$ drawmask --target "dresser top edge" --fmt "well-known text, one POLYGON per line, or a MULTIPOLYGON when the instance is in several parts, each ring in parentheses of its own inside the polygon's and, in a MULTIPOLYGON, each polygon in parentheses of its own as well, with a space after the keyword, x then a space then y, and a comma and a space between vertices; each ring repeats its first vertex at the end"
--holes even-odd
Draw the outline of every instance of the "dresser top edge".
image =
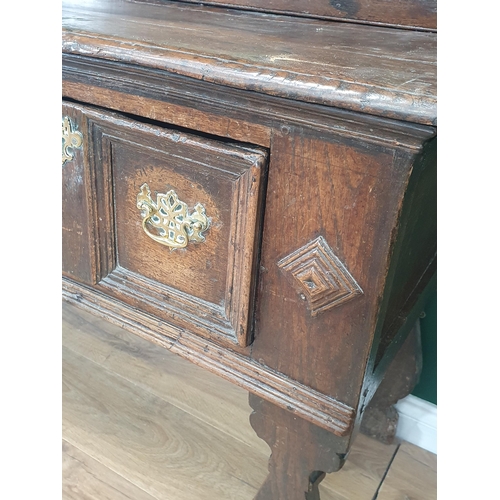
POLYGON ((168 5, 133 3, 122 0, 96 0, 89 2, 64 0, 62 52, 158 69, 230 87, 425 125, 437 126, 437 79, 436 34, 432 33, 258 13, 172 2, 168 5))

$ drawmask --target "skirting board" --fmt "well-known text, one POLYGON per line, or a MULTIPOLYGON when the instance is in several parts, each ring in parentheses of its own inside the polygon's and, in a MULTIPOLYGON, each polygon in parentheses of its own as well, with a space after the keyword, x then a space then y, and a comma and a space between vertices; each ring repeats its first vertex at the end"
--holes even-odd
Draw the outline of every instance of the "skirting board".
POLYGON ((410 395, 399 401, 395 406, 399 414, 399 418, 396 433, 398 439, 406 441, 431 452, 437 454, 437 406, 422 399, 410 395))

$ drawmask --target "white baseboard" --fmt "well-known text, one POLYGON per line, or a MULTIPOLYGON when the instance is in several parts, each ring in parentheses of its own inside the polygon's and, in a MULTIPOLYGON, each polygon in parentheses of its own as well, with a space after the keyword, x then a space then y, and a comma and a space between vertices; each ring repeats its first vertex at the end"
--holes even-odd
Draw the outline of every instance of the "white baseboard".
POLYGON ((395 406, 399 414, 399 419, 396 434, 397 438, 413 444, 431 452, 437 454, 437 406, 433 404, 409 394, 409 396, 399 401, 395 406))

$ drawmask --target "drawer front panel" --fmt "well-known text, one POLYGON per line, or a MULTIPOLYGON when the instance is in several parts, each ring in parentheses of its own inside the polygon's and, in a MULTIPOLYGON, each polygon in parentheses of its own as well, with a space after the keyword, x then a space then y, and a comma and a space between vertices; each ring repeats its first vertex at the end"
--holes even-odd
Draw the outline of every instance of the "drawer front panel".
POLYGON ((95 283, 95 255, 93 226, 91 216, 91 202, 92 196, 91 183, 86 154, 88 144, 85 118, 78 108, 70 104, 64 104, 62 110, 63 145, 62 158, 62 267, 63 275, 87 284, 95 283))
POLYGON ((94 192, 98 223, 97 234, 100 267, 97 288, 162 320, 224 343, 246 345, 250 343, 255 285, 254 270, 259 247, 261 210, 268 154, 263 149, 229 144, 140 122, 115 114, 85 109, 92 141, 92 167, 96 180, 94 192))
MULTIPOLYGON (((194 297, 220 305, 224 304, 228 282, 227 269, 231 250, 227 241, 231 231, 231 216, 238 207, 233 199, 240 173, 224 172, 194 161, 186 156, 178 157, 137 144, 132 144, 115 137, 111 141, 113 163, 115 200, 115 218, 117 230, 117 251, 120 266, 151 279, 171 286, 194 297), (159 196, 162 201, 157 204, 158 196, 174 190, 178 201, 187 205, 185 212, 189 215, 197 203, 201 204, 210 223, 203 242, 189 242, 185 248, 172 248, 152 239, 149 234, 158 235, 174 226, 173 241, 184 238, 173 216, 164 216, 161 212, 157 215, 168 222, 157 228, 146 222, 146 231, 142 226, 143 217, 137 206, 137 198, 144 184, 150 192, 149 199, 157 206, 169 205, 166 197, 159 196)), ((174 212, 164 209, 166 215, 174 212)))

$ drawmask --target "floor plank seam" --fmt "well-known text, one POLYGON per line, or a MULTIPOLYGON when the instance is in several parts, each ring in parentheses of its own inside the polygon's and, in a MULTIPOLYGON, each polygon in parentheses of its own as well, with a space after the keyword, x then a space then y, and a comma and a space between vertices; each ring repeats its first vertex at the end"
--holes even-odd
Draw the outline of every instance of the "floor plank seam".
MULTIPOLYGON (((67 455, 80 464, 81 468, 85 470, 87 474, 90 474, 97 482, 102 483, 101 478, 95 475, 92 471, 88 470, 85 466, 86 464, 81 460, 73 455, 68 453, 67 455)), ((86 455, 104 467, 105 467, 114 473, 117 474, 117 473, 107 466, 103 464, 94 457, 79 448, 75 445, 63 437, 63 441, 67 443, 77 449, 82 453, 86 455)), ((107 483, 107 486, 120 493, 122 493, 111 484, 107 483)), ((131 484, 135 484, 122 476, 121 477, 126 481, 131 484)), ((145 491, 140 488, 142 492, 145 491)), ((148 491, 144 493, 149 494, 148 491)))
MULTIPOLYGON (((412 460, 413 460, 424 467, 429 469, 434 472, 435 471, 434 467, 424 461, 420 460, 421 459, 417 456, 411 455, 412 460)), ((429 453, 431 453, 430 451, 429 453)))
POLYGON ((401 446, 399 442, 392 456, 382 477, 372 500, 377 500, 380 491, 389 471, 392 465, 401 446))
POLYGON ((233 475, 235 474, 229 473, 229 476, 234 478, 236 480, 244 484, 252 489, 253 489, 256 493, 258 489, 259 488, 246 481, 240 477, 233 475))
MULTIPOLYGON (((96 457, 87 451, 83 450, 79 445, 66 437, 63 436, 63 441, 65 441, 72 446, 77 449, 82 453, 87 455, 93 460, 109 470, 121 478, 146 494, 157 500, 163 500, 155 495, 149 491, 147 491, 139 485, 132 481, 116 470, 103 463, 96 457)), ((82 462, 75 457, 72 457, 80 463, 82 462)), ((101 480, 97 477, 95 478, 99 481, 101 480)), ((115 489, 112 485, 108 485, 115 489)), ((91 475, 95 477, 92 473, 91 475)))

